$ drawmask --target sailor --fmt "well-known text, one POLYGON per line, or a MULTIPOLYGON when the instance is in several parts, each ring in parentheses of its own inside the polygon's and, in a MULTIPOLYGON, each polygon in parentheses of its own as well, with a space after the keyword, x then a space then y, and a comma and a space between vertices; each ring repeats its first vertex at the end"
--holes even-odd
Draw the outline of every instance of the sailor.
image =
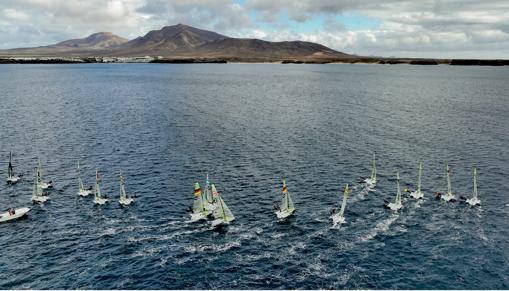
POLYGON ((92 191, 93 190, 93 186, 91 186, 86 190, 92 191))
POLYGON ((53 182, 51 179, 48 183, 48 188, 53 188, 53 182))
POLYGON ((275 211, 280 211, 280 207, 276 204, 275 205, 274 203, 273 208, 275 211))
POLYGON ((385 208, 389 208, 389 204, 390 202, 385 199, 384 200, 384 206, 385 208))
POLYGON ((9 208, 8 211, 9 215, 11 215, 11 216, 15 214, 15 212, 13 208, 9 208))
POLYGON ((191 206, 189 206, 188 210, 189 212, 193 212, 193 207, 191 206))
POLYGON ((441 193, 437 191, 437 192, 434 193, 435 198, 436 200, 440 200, 441 196, 441 193))
POLYGON ((334 215, 336 213, 336 209, 334 208, 332 208, 331 211, 331 215, 334 215))

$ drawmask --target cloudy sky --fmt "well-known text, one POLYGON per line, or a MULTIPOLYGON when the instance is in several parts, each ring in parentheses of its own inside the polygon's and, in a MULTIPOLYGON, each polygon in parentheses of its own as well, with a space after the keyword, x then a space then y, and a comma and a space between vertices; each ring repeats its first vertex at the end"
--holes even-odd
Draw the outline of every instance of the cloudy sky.
POLYGON ((69 39, 84 37, 94 32, 109 31, 130 39, 167 25, 182 23, 200 28, 212 30, 233 37, 259 38, 272 41, 297 39, 318 42, 340 51, 362 55, 422 57, 509 58, 509 0, 418 0, 411 1, 393 0, 171 0, 0 0, 0 48, 26 47, 50 44, 69 39))

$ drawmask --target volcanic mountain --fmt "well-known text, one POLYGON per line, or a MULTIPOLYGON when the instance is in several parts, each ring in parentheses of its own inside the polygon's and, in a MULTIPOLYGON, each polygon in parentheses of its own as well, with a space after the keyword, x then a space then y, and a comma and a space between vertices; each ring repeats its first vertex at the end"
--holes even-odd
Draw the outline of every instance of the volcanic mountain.
POLYGON ((256 39, 233 38, 210 31, 204 30, 181 24, 166 26, 159 30, 150 31, 145 35, 128 41, 111 33, 104 32, 93 34, 86 38, 69 40, 48 46, 18 49, 0 50, 0 55, 33 56, 78 56, 82 57, 97 56, 121 56, 125 57, 142 56, 160 56, 166 58, 221 58, 240 61, 244 60, 251 61, 273 61, 289 59, 303 59, 301 60, 348 58, 353 56, 345 54, 316 43, 301 41, 294 41, 272 42, 256 39))

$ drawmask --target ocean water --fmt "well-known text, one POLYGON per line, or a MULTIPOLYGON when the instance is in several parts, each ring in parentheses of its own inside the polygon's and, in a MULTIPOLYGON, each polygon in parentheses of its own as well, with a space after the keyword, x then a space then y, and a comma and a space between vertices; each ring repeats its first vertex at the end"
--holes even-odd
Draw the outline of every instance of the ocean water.
POLYGON ((27 219, 0 224, 0 289, 178 289, 327 289, 334 288, 357 289, 509 289, 509 92, 509 68, 388 65, 261 65, 78 64, 74 65, 0 65, 0 148, 0 175, 5 177, 9 152, 13 152, 14 170, 25 175, 21 182, 11 187, 0 183, 0 207, 31 206, 27 219), (207 223, 190 224, 187 209, 192 204, 194 182, 203 183, 207 172, 237 219, 223 232, 212 231, 207 223), (433 200, 432 192, 446 190, 445 163, 452 167, 452 187, 456 195, 469 196, 472 190, 472 166, 477 165, 481 208, 433 200), (397 215, 383 208, 383 199, 393 199, 396 193, 395 174, 399 170, 402 186, 415 187, 419 161, 424 166, 422 184, 426 199, 416 202, 403 192, 403 208, 397 215), (101 173, 101 187, 111 202, 104 206, 94 206, 91 197, 77 197, 76 165, 79 160, 86 185, 92 185, 96 167, 101 173), (57 187, 45 205, 32 205, 29 199, 38 156, 42 162, 45 180, 52 179, 57 187), (280 199, 281 179, 285 177, 297 209, 295 216, 285 223, 277 223, 271 207, 280 199), (353 189, 346 208, 347 225, 332 230, 328 212, 340 203, 342 189, 348 182, 353 189), (377 153, 378 183, 375 192, 367 192, 357 179, 370 174, 372 152, 377 153), (135 204, 121 209, 118 203, 118 170, 124 171, 127 192, 135 196, 135 204))

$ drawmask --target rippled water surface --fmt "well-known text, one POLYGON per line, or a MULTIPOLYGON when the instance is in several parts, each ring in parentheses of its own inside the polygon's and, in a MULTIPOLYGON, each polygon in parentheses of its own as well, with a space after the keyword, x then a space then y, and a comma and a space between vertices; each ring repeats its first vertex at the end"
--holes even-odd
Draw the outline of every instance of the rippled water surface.
POLYGON ((0 65, 0 137, 1 177, 6 175, 8 155, 12 149, 15 170, 25 174, 23 181, 12 187, 0 182, 0 204, 3 209, 11 205, 33 207, 26 219, 0 225, 0 288, 106 289, 113 288, 212 288, 277 288, 387 288, 391 289, 436 288, 458 289, 509 288, 509 193, 508 189, 509 155, 509 68, 488 67, 349 65, 220 65, 93 64, 87 65, 0 65), (211 231, 209 224, 190 224, 187 208, 192 204, 194 181, 203 183, 207 171, 236 217, 226 232, 211 231), (470 195, 472 188, 472 166, 477 163, 482 207, 474 209, 458 203, 445 204, 431 199, 434 191, 445 192, 444 163, 452 165, 452 187, 457 195, 470 195), (395 172, 399 170, 403 186, 415 187, 418 162, 423 161, 423 188, 427 198, 417 203, 404 193, 403 210, 397 215, 383 208, 383 199, 393 199, 395 192, 395 172), (92 184, 96 166, 101 171, 102 189, 111 202, 103 207, 94 206, 91 197, 77 198, 76 163, 80 161, 86 184, 92 184), (31 189, 37 157, 41 157, 45 178, 55 180, 56 187, 47 203, 35 206, 30 203, 31 189), (279 198, 281 178, 286 178, 297 208, 296 215, 286 223, 277 223, 271 207, 279 198), (332 230, 328 212, 340 202, 340 190, 347 182, 354 186, 346 210, 347 225, 332 230), (376 191, 367 193, 357 179, 370 174, 371 152, 377 152, 379 180, 376 191), (122 209, 115 200, 119 193, 117 175, 120 168, 125 174, 127 191, 135 196, 135 204, 122 209))

